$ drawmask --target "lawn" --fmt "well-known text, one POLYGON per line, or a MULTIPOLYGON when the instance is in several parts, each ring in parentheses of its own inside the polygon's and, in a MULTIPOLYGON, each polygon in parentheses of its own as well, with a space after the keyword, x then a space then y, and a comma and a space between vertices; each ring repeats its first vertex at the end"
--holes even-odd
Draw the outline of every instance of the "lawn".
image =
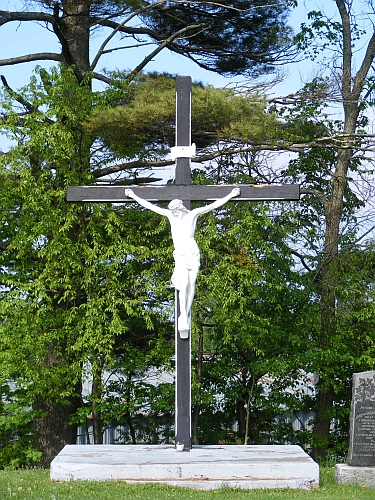
POLYGON ((375 490, 368 489, 365 485, 355 486, 339 486, 334 483, 334 468, 322 468, 320 474, 320 488, 309 491, 287 489, 279 490, 253 490, 221 489, 209 491, 203 491, 149 484, 141 485, 129 485, 123 482, 90 482, 86 481, 66 482, 52 482, 49 478, 49 471, 43 470, 0 471, 0 499, 33 500, 130 500, 136 499, 155 500, 168 500, 172 499, 185 500, 193 498, 195 500, 226 500, 230 499, 241 500, 278 500, 282 499, 309 500, 375 500, 375 490))

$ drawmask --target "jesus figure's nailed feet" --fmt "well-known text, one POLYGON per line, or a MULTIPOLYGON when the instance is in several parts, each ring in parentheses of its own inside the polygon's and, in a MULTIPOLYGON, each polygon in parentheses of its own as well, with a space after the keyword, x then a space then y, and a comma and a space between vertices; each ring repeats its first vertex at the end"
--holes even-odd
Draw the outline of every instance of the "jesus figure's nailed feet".
POLYGON ((178 330, 181 338, 188 338, 189 334, 190 327, 188 322, 187 319, 180 316, 178 319, 178 330))
POLYGON ((180 338, 185 339, 189 338, 189 329, 183 330, 179 329, 180 338))

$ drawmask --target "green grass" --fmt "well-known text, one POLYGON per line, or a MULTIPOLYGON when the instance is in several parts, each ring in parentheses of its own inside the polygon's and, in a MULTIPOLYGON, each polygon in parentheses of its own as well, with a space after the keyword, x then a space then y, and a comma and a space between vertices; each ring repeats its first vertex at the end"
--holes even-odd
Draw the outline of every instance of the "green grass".
POLYGON ((322 468, 320 474, 320 488, 309 491, 287 489, 279 490, 242 490, 226 488, 210 491, 199 491, 189 489, 147 484, 143 485, 129 485, 123 482, 90 482, 86 481, 66 482, 52 482, 49 478, 49 471, 41 470, 0 471, 0 500, 12 499, 21 500, 121 500, 143 499, 148 500, 169 500, 173 499, 184 500, 190 499, 199 500, 245 500, 278 500, 282 499, 309 500, 375 500, 375 490, 367 489, 365 485, 353 486, 338 486, 334 481, 334 468, 322 468))

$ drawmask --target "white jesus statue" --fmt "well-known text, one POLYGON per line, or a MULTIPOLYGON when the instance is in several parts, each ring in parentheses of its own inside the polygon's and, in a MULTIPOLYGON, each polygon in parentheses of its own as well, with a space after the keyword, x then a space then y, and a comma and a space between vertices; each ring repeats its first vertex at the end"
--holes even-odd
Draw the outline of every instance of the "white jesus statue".
POLYGON ((223 197, 208 205, 191 210, 187 210, 184 206, 181 200, 173 200, 168 204, 168 209, 162 208, 139 197, 130 189, 125 189, 125 195, 135 200, 142 206, 159 214, 168 218, 171 227, 171 231, 174 248, 173 257, 174 255, 175 267, 171 280, 174 286, 179 292, 179 298, 180 314, 177 321, 177 325, 181 338, 188 338, 189 332, 189 318, 194 297, 196 280, 200 265, 200 254, 198 246, 194 238, 197 220, 198 216, 220 207, 232 198, 240 196, 240 188, 234 188, 227 196, 223 197))

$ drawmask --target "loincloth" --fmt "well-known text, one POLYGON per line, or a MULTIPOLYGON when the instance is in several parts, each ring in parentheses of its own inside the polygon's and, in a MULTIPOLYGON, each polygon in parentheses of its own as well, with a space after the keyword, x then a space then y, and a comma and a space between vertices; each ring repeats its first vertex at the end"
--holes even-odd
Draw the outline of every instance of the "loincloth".
POLYGON ((186 271, 192 271, 196 274, 198 273, 200 265, 200 253, 198 247, 196 247, 187 252, 180 252, 174 251, 173 254, 175 262, 175 266, 174 271, 171 278, 172 283, 177 290, 181 290, 182 287, 186 286, 187 275, 186 271))

